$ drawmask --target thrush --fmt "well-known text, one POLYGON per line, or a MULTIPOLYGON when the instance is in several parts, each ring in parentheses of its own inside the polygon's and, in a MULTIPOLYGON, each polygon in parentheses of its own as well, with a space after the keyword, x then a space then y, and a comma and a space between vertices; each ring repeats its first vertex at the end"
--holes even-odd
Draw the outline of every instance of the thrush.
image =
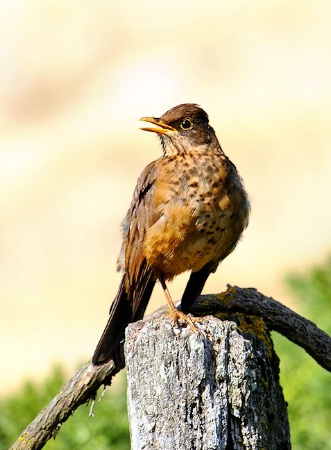
POLYGON ((123 241, 117 267, 124 273, 116 296, 110 308, 109 319, 91 360, 95 364, 101 364, 113 359, 118 369, 124 365, 122 345, 125 329, 129 323, 142 319, 157 279, 161 282, 174 321, 183 318, 194 330, 195 326, 187 314, 202 290, 209 275, 216 270, 220 262, 233 251, 244 229, 248 225, 249 205, 247 195, 235 166, 224 153, 210 124, 207 113, 196 104, 181 104, 164 113, 160 118, 146 117, 139 119, 156 126, 140 129, 156 133, 160 138, 163 154, 144 169, 138 180, 129 209, 122 224, 123 241), (165 283, 189 269, 191 273, 181 300, 180 310, 175 307, 165 283))

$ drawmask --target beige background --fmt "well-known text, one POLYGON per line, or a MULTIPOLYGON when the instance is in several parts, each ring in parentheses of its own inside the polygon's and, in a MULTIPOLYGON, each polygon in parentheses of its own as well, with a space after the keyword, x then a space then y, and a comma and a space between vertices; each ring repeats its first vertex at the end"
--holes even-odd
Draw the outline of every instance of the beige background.
MULTIPOLYGON (((224 150, 237 165, 251 198, 252 210, 250 225, 237 249, 208 282, 204 292, 222 291, 228 283, 254 287, 287 303, 293 302, 283 284, 283 278, 290 271, 303 271, 312 264, 322 263, 330 251, 331 201, 331 114, 331 1, 322 1, 215 1, 127 1, 2 0, 0 4, 0 178, 1 182, 0 201, 1 218, 0 237, 0 342, 1 360, 0 383, 2 392, 16 389, 26 376, 43 377, 55 361, 62 361, 70 370, 90 357, 106 321, 108 308, 119 283, 116 260, 120 245, 120 222, 127 210, 138 175, 146 164, 161 155, 157 137, 139 131, 139 116, 158 116, 179 103, 196 102, 206 109, 224 150)), ((182 275, 170 286, 173 297, 179 299, 188 275, 182 275)), ((149 309, 165 301, 158 288, 149 309)), ((291 305, 300 310, 300 304, 291 305)))

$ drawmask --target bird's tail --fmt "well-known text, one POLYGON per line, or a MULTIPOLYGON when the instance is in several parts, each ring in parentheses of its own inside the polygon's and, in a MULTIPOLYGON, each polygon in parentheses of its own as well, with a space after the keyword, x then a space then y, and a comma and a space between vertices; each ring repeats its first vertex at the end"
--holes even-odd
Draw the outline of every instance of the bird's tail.
POLYGON ((109 314, 109 318, 105 328, 96 348, 92 360, 93 364, 98 365, 106 363, 111 359, 114 361, 116 367, 121 368, 125 366, 124 359, 123 346, 125 329, 129 323, 142 319, 155 284, 155 280, 149 279, 139 297, 139 301, 133 302, 132 295, 127 293, 125 288, 126 280, 126 275, 124 275, 121 282, 118 292, 111 306, 109 314), (133 303, 136 303, 135 308, 133 303))

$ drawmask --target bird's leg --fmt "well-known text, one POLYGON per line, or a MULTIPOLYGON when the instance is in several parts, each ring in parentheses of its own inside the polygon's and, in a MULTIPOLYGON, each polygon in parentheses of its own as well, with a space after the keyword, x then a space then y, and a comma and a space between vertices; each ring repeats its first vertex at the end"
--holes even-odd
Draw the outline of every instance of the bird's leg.
POLYGON ((168 305, 170 309, 170 314, 172 317, 174 322, 177 322, 179 318, 183 319, 190 327, 193 332, 197 332, 198 330, 194 324, 193 322, 195 321, 199 321, 199 319, 192 318, 176 308, 175 304, 173 302, 163 276, 160 275, 159 278, 160 282, 165 294, 168 305))

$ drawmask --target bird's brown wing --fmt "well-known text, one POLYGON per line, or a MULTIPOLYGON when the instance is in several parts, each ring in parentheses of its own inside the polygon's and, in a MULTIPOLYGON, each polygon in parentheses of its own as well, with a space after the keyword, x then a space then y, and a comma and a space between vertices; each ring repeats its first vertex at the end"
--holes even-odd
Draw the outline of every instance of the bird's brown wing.
POLYGON ((143 254, 143 242, 146 231, 158 218, 153 206, 153 197, 156 189, 155 185, 156 167, 152 162, 144 170, 138 180, 131 204, 123 223, 123 243, 119 263, 120 268, 124 269, 124 274, 116 296, 110 308, 109 316, 107 324, 94 353, 92 360, 93 364, 102 364, 112 359, 118 368, 124 367, 124 361, 122 345, 125 329, 128 324, 141 319, 144 314, 156 281, 151 268, 147 264, 143 254))
POLYGON ((152 226, 158 219, 160 214, 155 211, 154 204, 154 198, 156 187, 155 179, 156 181, 157 167, 155 161, 147 166, 139 177, 133 196, 130 207, 123 222, 123 244, 122 253, 124 250, 124 271, 127 277, 126 284, 127 293, 131 293, 132 309, 132 317, 136 320, 140 320, 136 316, 137 311, 140 310, 140 303, 149 282, 154 278, 152 270, 147 264, 143 252, 143 247, 146 230, 152 226))

